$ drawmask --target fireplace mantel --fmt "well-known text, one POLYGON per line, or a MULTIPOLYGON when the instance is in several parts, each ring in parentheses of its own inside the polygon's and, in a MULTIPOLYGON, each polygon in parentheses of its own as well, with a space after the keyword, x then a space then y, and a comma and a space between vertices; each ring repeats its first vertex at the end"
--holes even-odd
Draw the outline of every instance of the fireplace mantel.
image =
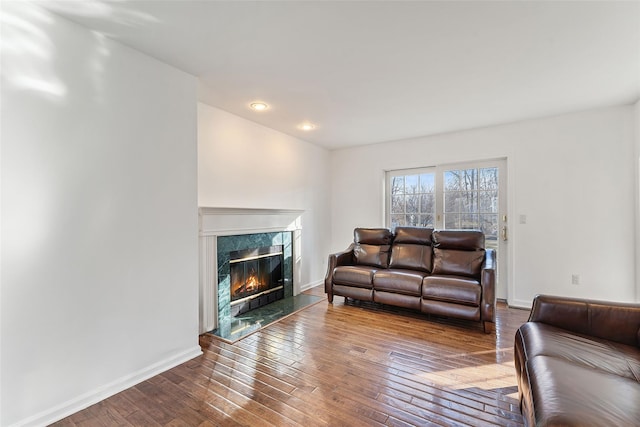
POLYGON ((222 235, 245 234, 273 231, 293 231, 301 228, 301 216, 304 211, 300 210, 268 209, 234 208, 223 208, 199 207, 200 227, 200 236, 215 235, 222 235))
POLYGON ((293 235, 293 294, 297 295, 300 291, 300 242, 302 226, 301 216, 304 210, 212 207, 199 207, 200 284, 200 334, 218 328, 218 304, 217 299, 218 291, 217 236, 225 236, 272 232, 290 231, 293 235))

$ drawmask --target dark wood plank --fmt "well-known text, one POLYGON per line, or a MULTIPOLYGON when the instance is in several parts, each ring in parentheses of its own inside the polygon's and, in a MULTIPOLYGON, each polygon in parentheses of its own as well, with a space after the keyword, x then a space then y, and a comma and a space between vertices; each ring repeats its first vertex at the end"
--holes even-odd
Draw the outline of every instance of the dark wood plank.
MULTIPOLYGON (((480 324, 450 319, 431 318, 406 310, 336 298, 333 304, 319 303, 230 345, 206 334, 199 338, 203 355, 155 377, 58 422, 56 426, 197 426, 201 427, 250 425, 255 426, 475 426, 480 425, 523 426, 517 402, 517 389, 513 359, 513 341, 516 329, 527 320, 529 312, 498 305, 495 333, 485 335, 480 324)), ((323 295, 322 287, 315 287, 306 293, 323 295)))

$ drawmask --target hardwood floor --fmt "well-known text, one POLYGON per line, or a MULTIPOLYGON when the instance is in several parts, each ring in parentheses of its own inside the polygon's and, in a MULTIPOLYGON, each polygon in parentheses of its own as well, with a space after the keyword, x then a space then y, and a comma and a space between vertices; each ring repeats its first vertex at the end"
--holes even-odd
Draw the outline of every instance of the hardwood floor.
MULTIPOLYGON (((200 338, 203 355, 62 420, 56 426, 331 426, 482 426, 486 425, 519 426, 523 424, 518 408, 516 379, 513 363, 513 342, 515 331, 527 319, 529 312, 499 305, 496 333, 484 334, 481 325, 476 323, 424 317, 420 314, 353 302, 337 297, 332 305, 324 301, 267 327, 231 345, 206 334, 200 338)), ((308 292, 322 295, 322 287, 317 287, 308 292)))

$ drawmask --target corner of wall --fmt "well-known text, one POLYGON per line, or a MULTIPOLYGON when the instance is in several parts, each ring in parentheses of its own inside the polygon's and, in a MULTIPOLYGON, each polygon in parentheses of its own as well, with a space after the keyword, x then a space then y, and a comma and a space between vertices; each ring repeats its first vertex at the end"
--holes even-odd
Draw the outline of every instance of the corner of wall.
POLYGON ((636 284, 636 293, 635 298, 637 302, 640 302, 640 100, 638 100, 635 105, 634 113, 635 145, 635 154, 634 159, 636 172, 635 181, 636 188, 635 191, 635 226, 636 242, 635 246, 636 262, 635 278, 636 284))

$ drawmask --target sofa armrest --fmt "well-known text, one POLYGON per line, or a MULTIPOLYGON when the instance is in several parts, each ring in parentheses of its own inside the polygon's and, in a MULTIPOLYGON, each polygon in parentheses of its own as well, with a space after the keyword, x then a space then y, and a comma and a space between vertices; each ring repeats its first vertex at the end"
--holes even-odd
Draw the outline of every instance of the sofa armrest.
POLYGON ((487 322, 495 323, 496 313, 495 314, 496 298, 495 288, 496 284, 496 257, 494 249, 485 249, 485 259, 482 266, 481 275, 482 298, 481 305, 481 318, 484 323, 485 332, 487 332, 487 322))
POLYGON ((334 269, 338 266, 345 265, 353 265, 354 261, 354 249, 355 245, 352 243, 348 248, 343 251, 328 255, 328 266, 326 275, 325 280, 325 293, 332 295, 332 283, 333 273, 334 269))
POLYGON ((547 295, 537 295, 534 300, 529 319, 530 322, 540 322, 573 332, 621 343, 640 347, 640 304, 624 303, 592 300, 586 299, 562 297, 547 295))

